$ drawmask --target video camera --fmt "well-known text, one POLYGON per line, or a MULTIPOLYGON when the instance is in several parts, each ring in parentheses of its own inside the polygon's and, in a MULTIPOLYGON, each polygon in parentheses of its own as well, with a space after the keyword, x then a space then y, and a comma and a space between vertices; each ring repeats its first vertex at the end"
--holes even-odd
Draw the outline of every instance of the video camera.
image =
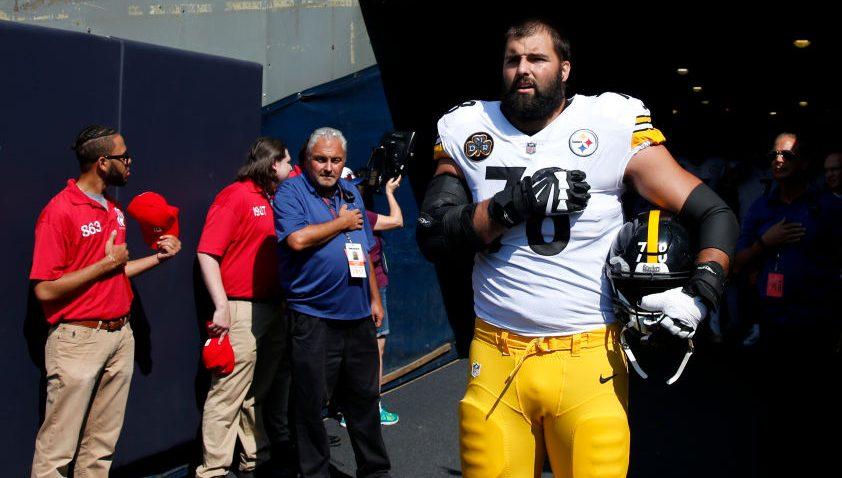
POLYGON ((385 134, 381 139, 379 145, 373 149, 367 164, 364 168, 355 173, 361 184, 375 192, 382 192, 384 185, 391 179, 404 174, 405 168, 414 155, 415 131, 394 131, 385 134))

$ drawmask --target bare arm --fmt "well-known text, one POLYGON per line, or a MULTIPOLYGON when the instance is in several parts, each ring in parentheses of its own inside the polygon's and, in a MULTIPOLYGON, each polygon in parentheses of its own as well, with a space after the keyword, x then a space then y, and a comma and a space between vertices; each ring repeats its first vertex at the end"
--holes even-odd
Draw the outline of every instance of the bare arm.
POLYGON ((404 227, 403 218, 401 209, 394 195, 394 191, 399 187, 401 180, 401 176, 389 180, 385 188, 385 193, 389 206, 389 216, 379 215, 376 223, 373 228, 374 231, 386 231, 404 227))
POLYGON ((783 245, 798 242, 805 234, 806 230, 801 223, 787 223, 785 218, 771 227, 756 241, 751 246, 741 250, 736 254, 734 267, 735 273, 747 269, 749 269, 756 265, 764 258, 775 251, 779 247, 783 245))
POLYGON ((199 252, 197 256, 204 283, 210 295, 215 307, 219 309, 227 307, 228 301, 226 292, 223 285, 221 275, 220 262, 218 258, 211 255, 199 252))
MULTIPOLYGON (((653 146, 644 149, 636 154, 627 165, 625 174, 626 178, 644 198, 661 208, 677 214, 681 211, 689 195, 701 182, 700 180, 679 166, 667 149, 663 146, 653 146)), ((698 252, 697 262, 704 262, 713 261, 719 263, 725 271, 729 270, 729 257, 725 252, 714 248, 706 248, 698 252)))
POLYGON ((228 298, 222 281, 220 267, 220 262, 217 257, 203 253, 197 253, 197 257, 204 282, 211 298, 215 308, 210 329, 210 333, 220 335, 220 338, 224 336, 230 327, 230 312, 228 306, 228 298))
POLYGON ((143 258, 130 261, 126 264, 125 270, 126 274, 130 279, 145 272, 161 263, 160 262, 157 257, 157 253, 143 258))
POLYGON ((370 291, 371 313, 376 326, 380 327, 383 316, 383 308, 375 273, 373 264, 369 256, 368 262, 369 264, 369 279, 370 291))
MULTIPOLYGON (((491 200, 487 199, 478 203, 473 218, 473 226, 478 236, 482 239, 485 244, 489 244, 504 233, 507 229, 506 227, 493 221, 488 214, 488 205, 491 200)), ((453 174, 460 178, 465 179, 462 171, 454 161, 450 159, 440 159, 434 175, 445 174, 453 174)))
POLYGON ((114 245, 114 240, 116 236, 116 231, 112 231, 106 243, 103 259, 85 268, 70 272, 55 280, 38 282, 34 288, 35 295, 41 301, 48 302, 64 298, 73 294, 84 287, 106 275, 124 267, 128 260, 128 252, 125 244, 114 245))
POLYGON ((763 257, 766 250, 759 242, 755 242, 749 247, 741 250, 736 253, 735 257, 733 273, 737 274, 749 269, 763 257))
POLYGON ((160 250, 158 253, 139 259, 127 262, 125 269, 126 274, 130 279, 153 268, 172 257, 180 251, 181 245, 180 240, 174 236, 169 235, 162 236, 157 244, 160 250))
POLYGON ((361 229, 363 225, 362 213, 358 210, 349 210, 344 203, 339 210, 338 217, 325 223, 309 225, 301 229, 290 234, 286 240, 289 247, 295 251, 300 251, 321 245, 328 242, 341 232, 361 229))
POLYGON ((96 263, 82 269, 68 273, 55 280, 49 281, 41 281, 37 283, 34 289, 36 297, 41 301, 46 302, 57 300, 71 295, 80 289, 107 274, 123 266, 109 257, 105 257, 96 263))

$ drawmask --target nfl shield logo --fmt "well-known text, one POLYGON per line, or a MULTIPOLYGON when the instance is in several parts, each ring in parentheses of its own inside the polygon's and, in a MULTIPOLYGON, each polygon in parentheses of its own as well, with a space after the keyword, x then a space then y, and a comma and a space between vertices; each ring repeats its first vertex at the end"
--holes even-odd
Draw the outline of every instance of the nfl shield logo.
POLYGON ((532 142, 528 142, 526 145, 526 153, 529 154, 534 154, 536 150, 536 143, 532 142))
POLYGON ((480 363, 474 362, 471 367, 471 376, 475 378, 479 376, 480 374, 481 367, 480 363))

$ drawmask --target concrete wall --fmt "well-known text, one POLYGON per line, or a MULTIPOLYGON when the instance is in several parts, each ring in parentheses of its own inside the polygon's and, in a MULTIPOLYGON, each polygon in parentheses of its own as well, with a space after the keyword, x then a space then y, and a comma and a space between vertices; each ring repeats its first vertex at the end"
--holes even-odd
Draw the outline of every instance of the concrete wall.
POLYGON ((353 73, 376 63, 358 0, 246 0, 234 1, 216 0, 194 1, 154 0, 0 0, 0 21, 4 20, 115 37, 255 62, 263 64, 263 81, 262 104, 266 105, 294 93, 353 73))

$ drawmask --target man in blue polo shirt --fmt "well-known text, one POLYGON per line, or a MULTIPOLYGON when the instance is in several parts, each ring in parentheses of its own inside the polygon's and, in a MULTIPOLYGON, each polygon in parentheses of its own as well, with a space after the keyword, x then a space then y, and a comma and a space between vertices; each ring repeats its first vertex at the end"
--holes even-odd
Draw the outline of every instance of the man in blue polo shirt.
POLYGON ((840 245, 842 241, 842 210, 829 194, 817 191, 809 185, 807 161, 802 155, 798 139, 794 134, 784 133, 777 137, 769 158, 774 185, 768 193, 755 201, 744 218, 734 268, 755 278, 760 333, 761 367, 757 371, 761 381, 761 434, 763 445, 763 474, 812 476, 827 468, 827 460, 834 460, 836 451, 831 441, 811 432, 818 423, 833 428, 839 421, 837 384, 839 375, 833 354, 839 337, 839 314, 837 302, 840 292, 840 245))
MULTIPOLYGON (((795 336, 804 337, 814 335, 818 330, 836 330, 838 318, 830 303, 839 292, 839 245, 842 241, 842 220, 840 203, 809 185, 806 159, 802 157, 796 135, 784 133, 777 137, 773 150, 769 154, 774 185, 770 192, 754 202, 743 220, 741 236, 738 242, 735 267, 746 273, 757 274, 756 291, 760 298, 761 335, 774 342, 783 341, 790 343, 795 336)), ((827 352, 834 343, 820 344, 821 340, 804 340, 803 347, 818 352, 821 347, 827 352)))
POLYGON ((340 178, 346 157, 346 140, 340 131, 330 128, 319 128, 312 133, 308 141, 302 175, 286 181, 277 191, 273 203, 279 247, 279 275, 286 297, 291 319, 292 367, 292 400, 299 465, 303 477, 329 478, 329 445, 321 414, 328 398, 340 406, 346 420, 356 459, 359 477, 389 477, 390 463, 381 434, 379 413, 378 352, 375 330, 382 320, 383 309, 369 254, 375 244, 372 231, 364 213, 363 202, 350 182, 340 178))

